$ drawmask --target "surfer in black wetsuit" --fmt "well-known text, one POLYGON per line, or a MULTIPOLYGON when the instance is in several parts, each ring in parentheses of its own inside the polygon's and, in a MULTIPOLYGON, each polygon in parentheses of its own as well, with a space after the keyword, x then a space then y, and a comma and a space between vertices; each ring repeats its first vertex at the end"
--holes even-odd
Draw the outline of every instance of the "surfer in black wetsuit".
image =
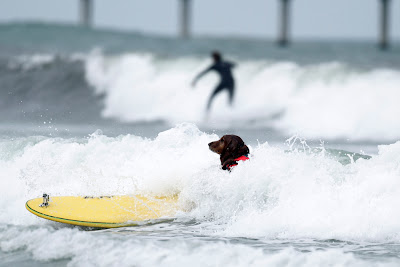
POLYGON ((207 111, 209 111, 213 99, 216 95, 224 90, 228 90, 229 96, 229 104, 232 105, 234 94, 234 85, 235 85, 231 70, 235 65, 234 63, 222 60, 222 55, 217 51, 212 52, 212 56, 214 63, 209 67, 197 75, 193 81, 191 86, 195 86, 196 82, 204 75, 210 71, 215 70, 220 76, 220 82, 211 95, 208 102, 207 107, 207 111))

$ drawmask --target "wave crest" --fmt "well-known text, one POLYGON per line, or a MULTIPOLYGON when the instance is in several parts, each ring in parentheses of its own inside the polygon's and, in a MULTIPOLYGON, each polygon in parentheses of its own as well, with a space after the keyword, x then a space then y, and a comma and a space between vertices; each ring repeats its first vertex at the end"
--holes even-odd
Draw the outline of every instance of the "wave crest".
POLYGON ((243 61, 235 71, 237 79, 237 91, 233 108, 228 107, 227 94, 218 95, 213 103, 211 116, 204 120, 205 103, 217 82, 217 76, 212 74, 205 77, 193 91, 190 87, 190 80, 203 68, 207 65, 207 61, 194 58, 182 58, 160 59, 150 54, 123 54, 115 56, 106 56, 99 52, 90 54, 86 62, 86 76, 88 83, 95 87, 95 92, 105 94, 105 106, 103 116, 129 122, 163 120, 173 124, 184 121, 210 125, 215 128, 239 126, 271 126, 282 130, 289 134, 297 133, 309 138, 342 138, 380 140, 396 140, 400 135, 400 106, 397 102, 398 90, 400 86, 400 71, 389 69, 378 69, 366 71, 352 69, 346 65, 335 62, 303 66, 291 62, 251 61, 243 61))

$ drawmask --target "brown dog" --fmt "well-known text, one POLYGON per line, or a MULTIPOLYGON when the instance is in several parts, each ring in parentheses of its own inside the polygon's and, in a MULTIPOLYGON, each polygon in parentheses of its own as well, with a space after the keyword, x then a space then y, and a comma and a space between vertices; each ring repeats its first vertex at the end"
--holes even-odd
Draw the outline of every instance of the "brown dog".
POLYGON ((248 157, 249 151, 248 147, 244 144, 243 140, 238 136, 234 135, 225 135, 217 141, 212 142, 208 144, 210 150, 220 155, 220 159, 222 167, 222 169, 226 170, 230 170, 231 167, 237 165, 237 161, 241 160, 245 160, 249 159, 248 157))

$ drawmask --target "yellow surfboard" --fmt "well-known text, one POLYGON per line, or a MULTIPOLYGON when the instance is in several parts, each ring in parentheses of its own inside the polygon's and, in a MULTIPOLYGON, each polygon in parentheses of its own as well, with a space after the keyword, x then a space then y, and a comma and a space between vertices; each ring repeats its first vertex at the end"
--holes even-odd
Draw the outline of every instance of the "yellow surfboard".
POLYGON ((48 197, 45 193, 42 198, 36 198, 26 202, 26 207, 28 211, 40 217, 50 220, 63 223, 82 226, 105 228, 111 228, 135 225, 148 220, 172 217, 177 212, 177 197, 147 197, 135 195, 113 196, 102 196, 98 197, 86 196, 68 196, 48 197))

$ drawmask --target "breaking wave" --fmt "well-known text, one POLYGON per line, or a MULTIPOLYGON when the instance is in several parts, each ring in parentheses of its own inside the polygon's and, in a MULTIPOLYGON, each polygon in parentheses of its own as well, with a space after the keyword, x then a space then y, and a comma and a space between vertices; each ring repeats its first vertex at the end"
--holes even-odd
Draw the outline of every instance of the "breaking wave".
POLYGON ((207 143, 219 137, 201 132, 194 125, 184 124, 160 133, 154 140, 130 135, 110 137, 95 133, 88 139, 70 139, 35 137, 1 140, 0 146, 3 151, 0 162, 0 173, 5 176, 0 181, 0 189, 3 196, 0 200, 0 223, 20 225, 40 225, 48 223, 33 216, 21 208, 27 199, 36 197, 45 192, 55 195, 69 195, 140 194, 165 195, 178 194, 182 212, 177 215, 180 220, 195 220, 199 222, 213 222, 206 227, 212 235, 295 239, 308 238, 387 242, 400 240, 400 212, 397 205, 400 201, 400 143, 379 147, 379 154, 369 159, 360 158, 356 160, 351 154, 343 155, 353 159, 344 163, 340 158, 342 153, 333 153, 321 147, 318 151, 284 150, 265 143, 251 148, 251 160, 241 163, 230 173, 220 169, 218 156, 208 150, 207 143))
POLYGON ((398 102, 400 83, 400 72, 393 69, 358 70, 341 63, 335 62, 301 66, 292 62, 282 62, 259 60, 241 61, 235 72, 237 79, 237 89, 236 98, 233 108, 227 106, 227 95, 221 94, 214 101, 211 114, 207 119, 204 115, 205 105, 218 79, 216 75, 211 74, 198 83, 198 88, 190 88, 191 79, 201 70, 207 66, 208 61, 190 57, 160 59, 150 54, 122 54, 108 57, 98 51, 89 55, 85 64, 87 82, 92 86, 97 94, 103 94, 105 106, 101 115, 127 122, 163 120, 173 124, 184 121, 210 125, 214 127, 251 126, 271 126, 284 131, 289 134, 297 133, 310 138, 340 138, 380 140, 396 140, 400 135, 400 106, 398 102))

